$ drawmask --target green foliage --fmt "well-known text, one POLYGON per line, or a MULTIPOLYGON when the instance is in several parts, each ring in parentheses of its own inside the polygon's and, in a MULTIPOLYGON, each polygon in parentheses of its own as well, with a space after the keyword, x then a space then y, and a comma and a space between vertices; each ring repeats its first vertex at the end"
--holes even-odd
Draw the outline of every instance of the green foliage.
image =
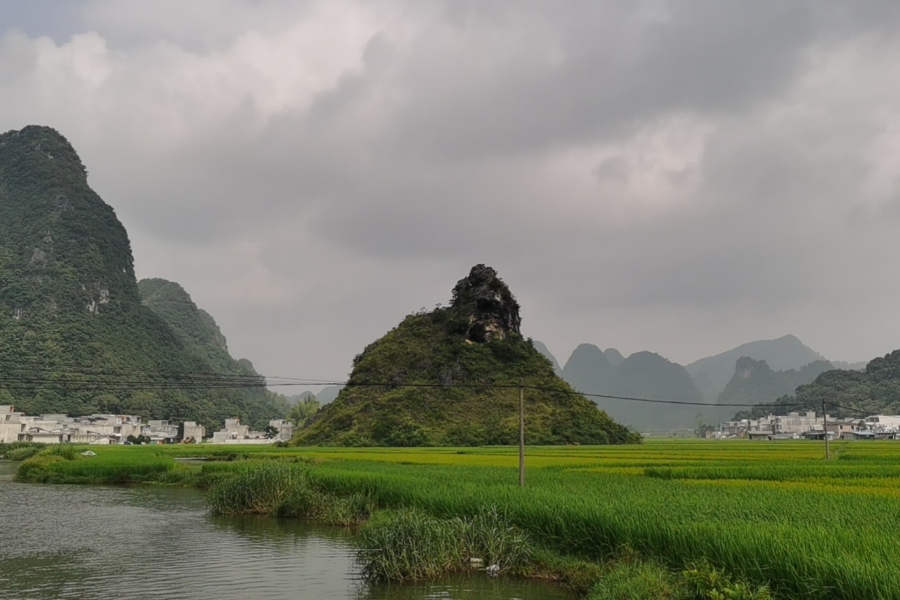
POLYGON ((16 448, 8 450, 2 455, 6 460, 15 461, 24 461, 38 454, 43 448, 43 444, 34 444, 34 445, 16 448))
MULTIPOLYGON (((896 519, 872 517, 896 514, 900 444, 891 441, 837 442, 831 446, 839 460, 823 461, 822 443, 799 441, 765 444, 743 441, 681 440, 626 446, 528 448, 526 488, 518 488, 515 448, 446 449, 249 447, 193 446, 94 447, 99 457, 69 460, 48 452, 21 464, 19 478, 38 460, 55 461, 52 468, 64 476, 71 465, 119 461, 120 467, 103 470, 112 477, 133 463, 137 480, 141 464, 175 456, 207 456, 222 461, 205 463, 194 482, 211 486, 262 464, 298 465, 303 491, 291 510, 260 500, 278 514, 309 514, 329 522, 346 522, 348 513, 362 520, 373 508, 415 511, 441 523, 458 519, 470 522, 493 506, 505 523, 483 538, 489 548, 508 525, 525 534, 533 546, 532 564, 525 573, 555 576, 584 594, 606 577, 604 592, 609 598, 628 598, 628 588, 646 590, 646 598, 700 599, 767 598, 766 584, 774 597, 786 599, 900 600, 897 543, 900 527, 896 519), (326 498, 325 507, 310 511, 301 508, 321 505, 303 498, 326 498), (329 509, 346 500, 330 517, 329 509)), ((154 475, 152 481, 189 482, 174 469, 154 475)), ((234 494, 252 493, 257 484, 251 477, 234 494)), ((502 522, 490 516, 488 524, 502 522)))
POLYGON ((44 483, 132 483, 157 480, 161 476, 175 468, 175 461, 170 457, 147 453, 130 453, 126 455, 120 452, 100 453, 96 456, 83 456, 81 453, 85 448, 64 444, 51 446, 37 455, 23 462, 17 471, 16 479, 23 482, 44 483))
POLYGON ((496 565, 503 571, 522 571, 530 564, 533 550, 526 534, 511 524, 494 508, 480 510, 472 517, 439 518, 415 509, 384 511, 375 514, 359 531, 357 557, 363 568, 363 574, 367 579, 396 581, 432 578, 451 572, 496 565))
POLYGON ((771 600, 772 596, 767 586, 753 586, 745 581, 735 581, 724 572, 716 569, 706 560, 700 560, 682 573, 688 588, 693 597, 697 600, 771 600))
POLYGON ((827 410, 830 415, 842 418, 860 418, 867 415, 886 414, 900 414, 900 349, 868 362, 865 371, 843 370, 829 370, 818 375, 812 383, 799 386, 793 396, 787 395, 779 397, 774 404, 781 406, 756 408, 735 416, 743 417, 747 416, 756 417, 770 413, 782 415, 792 411, 822 411, 822 401, 827 403, 827 410))
POLYGON ((289 420, 297 427, 301 426, 319 410, 321 404, 313 396, 298 399, 297 403, 292 406, 286 417, 289 420))
POLYGON ((324 497, 310 485, 308 475, 304 468, 295 464, 273 463, 242 464, 230 477, 225 477, 209 488, 207 492, 207 501, 214 513, 227 515, 246 514, 270 514, 274 515, 312 517, 321 510, 324 503, 324 497))
POLYGON ((31 126, 0 135, 0 371, 5 387, 0 390, 0 404, 13 404, 28 414, 54 413, 87 414, 98 411, 133 412, 148 417, 174 420, 191 419, 213 427, 231 416, 257 427, 286 413, 286 405, 260 385, 249 390, 176 389, 185 378, 182 374, 248 374, 248 368, 227 356, 223 339, 217 352, 214 340, 221 335, 210 316, 190 304, 191 310, 179 312, 174 307, 181 296, 169 298, 159 282, 145 285, 153 294, 142 306, 128 236, 113 210, 87 185, 86 170, 68 141, 51 128, 31 126), (158 382, 158 391, 142 392, 121 387, 108 392, 110 384, 139 378, 158 382))
POLYGON ((207 491, 207 501, 213 512, 225 515, 252 514, 263 514, 297 518, 318 519, 337 525, 347 525, 358 524, 372 512, 371 502, 364 495, 357 493, 341 496, 337 496, 323 492, 309 476, 308 467, 294 463, 276 462, 245 462, 232 468, 220 469, 205 466, 203 470, 211 484, 207 491))
POLYGON ((689 600, 686 591, 675 576, 663 566, 651 561, 627 560, 615 562, 606 572, 602 573, 588 595, 586 600, 689 600))
POLYGON ((546 390, 526 390, 526 441, 530 444, 600 444, 637 443, 640 437, 615 422, 584 397, 572 394, 573 389, 556 375, 550 362, 518 334, 484 343, 466 341, 464 324, 447 309, 439 308, 432 312, 409 315, 400 325, 369 346, 356 358, 349 382, 335 401, 325 406, 294 438, 296 444, 415 446, 442 445, 504 445, 518 443, 518 388, 520 382, 546 390), (478 383, 510 386, 506 388, 477 388, 478 383), (458 383, 469 387, 442 387, 458 383))

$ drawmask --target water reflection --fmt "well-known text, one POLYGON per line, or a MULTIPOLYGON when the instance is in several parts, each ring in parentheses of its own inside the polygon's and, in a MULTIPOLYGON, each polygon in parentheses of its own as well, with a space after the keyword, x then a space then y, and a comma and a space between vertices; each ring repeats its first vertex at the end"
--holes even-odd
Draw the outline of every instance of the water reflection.
POLYGON ((253 598, 282 599, 310 598, 360 600, 443 598, 463 600, 512 599, 555 600, 569 598, 561 589, 545 584, 463 576, 407 585, 366 585, 355 574, 349 531, 290 520, 215 517, 208 515, 201 495, 196 490, 155 487, 95 487, 26 485, 0 480, 0 599, 24 599, 90 598, 104 596, 143 598, 203 597, 218 600, 253 598))

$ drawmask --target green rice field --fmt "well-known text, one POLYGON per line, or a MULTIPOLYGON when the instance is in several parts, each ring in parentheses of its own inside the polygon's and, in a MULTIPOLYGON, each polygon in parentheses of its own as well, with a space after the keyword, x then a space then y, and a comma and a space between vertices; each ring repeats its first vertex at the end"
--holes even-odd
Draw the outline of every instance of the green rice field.
POLYGON ((97 457, 62 460, 41 455, 23 463, 20 478, 40 481, 119 482, 132 467, 138 481, 199 483, 231 469, 252 467, 252 461, 272 460, 302 463, 319 488, 337 496, 363 495, 380 508, 415 508, 437 517, 472 516, 491 506, 543 547, 560 555, 595 561, 608 560, 624 547, 676 571, 704 560, 734 577, 769 586, 782 598, 900 599, 900 442, 836 442, 831 444, 832 460, 825 462, 822 442, 794 441, 760 442, 720 440, 656 440, 633 446, 528 448, 526 488, 518 488, 516 448, 277 448, 269 446, 188 446, 92 447, 97 457), (174 458, 204 457, 216 461, 185 465, 174 458))

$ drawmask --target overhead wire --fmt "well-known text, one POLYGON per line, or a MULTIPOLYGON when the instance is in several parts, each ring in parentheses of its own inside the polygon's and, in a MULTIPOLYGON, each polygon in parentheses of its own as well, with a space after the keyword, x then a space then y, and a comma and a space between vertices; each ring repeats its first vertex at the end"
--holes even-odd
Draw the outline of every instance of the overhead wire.
MULTIPOLYGON (((525 384, 473 383, 420 383, 345 381, 324 379, 243 374, 224 374, 184 371, 137 371, 125 369, 102 369, 94 367, 46 366, 0 359, 0 372, 4 365, 16 365, 0 376, 0 383, 10 391, 50 386, 73 389, 107 390, 111 391, 136 389, 154 391, 258 388, 263 387, 302 387, 324 386, 406 388, 517 389, 521 388, 547 393, 554 393, 591 398, 669 405, 746 408, 763 407, 791 408, 804 406, 804 403, 711 403, 681 400, 636 397, 594 393, 525 384), (125 373, 129 377, 121 378, 125 373)), ((830 403, 839 408, 851 409, 830 403)))

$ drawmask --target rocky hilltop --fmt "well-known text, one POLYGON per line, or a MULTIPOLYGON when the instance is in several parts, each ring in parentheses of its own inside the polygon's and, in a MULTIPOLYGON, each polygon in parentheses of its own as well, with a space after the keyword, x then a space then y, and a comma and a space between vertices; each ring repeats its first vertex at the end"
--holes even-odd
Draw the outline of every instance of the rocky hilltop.
POLYGON ((459 281, 453 290, 450 311, 451 317, 468 320, 468 326, 465 333, 467 341, 481 343, 493 340, 503 340, 512 335, 520 336, 521 319, 519 313, 520 308, 509 289, 497 275, 495 270, 484 265, 474 266, 469 275, 459 281))
POLYGON ((530 444, 598 444, 638 442, 640 437, 615 422, 556 375, 552 363, 521 335, 520 307, 508 287, 489 266, 477 265, 454 287, 450 306, 407 316, 398 326, 365 348, 354 360, 348 384, 334 401, 321 409, 295 437, 294 444, 419 446, 513 444, 518 440, 518 383, 542 389, 526 389, 526 442, 530 444))
POLYGON ((256 423, 280 416, 241 390, 178 389, 184 372, 212 377, 221 372, 203 352, 195 352, 164 318, 143 304, 135 277, 130 240, 115 213, 88 185, 86 168, 69 142, 52 128, 31 126, 0 135, 0 376, 0 404, 12 404, 29 413, 135 412, 148 417, 199 420, 210 427, 227 417, 237 416, 256 423), (137 386, 125 382, 151 379, 157 384, 137 386))

